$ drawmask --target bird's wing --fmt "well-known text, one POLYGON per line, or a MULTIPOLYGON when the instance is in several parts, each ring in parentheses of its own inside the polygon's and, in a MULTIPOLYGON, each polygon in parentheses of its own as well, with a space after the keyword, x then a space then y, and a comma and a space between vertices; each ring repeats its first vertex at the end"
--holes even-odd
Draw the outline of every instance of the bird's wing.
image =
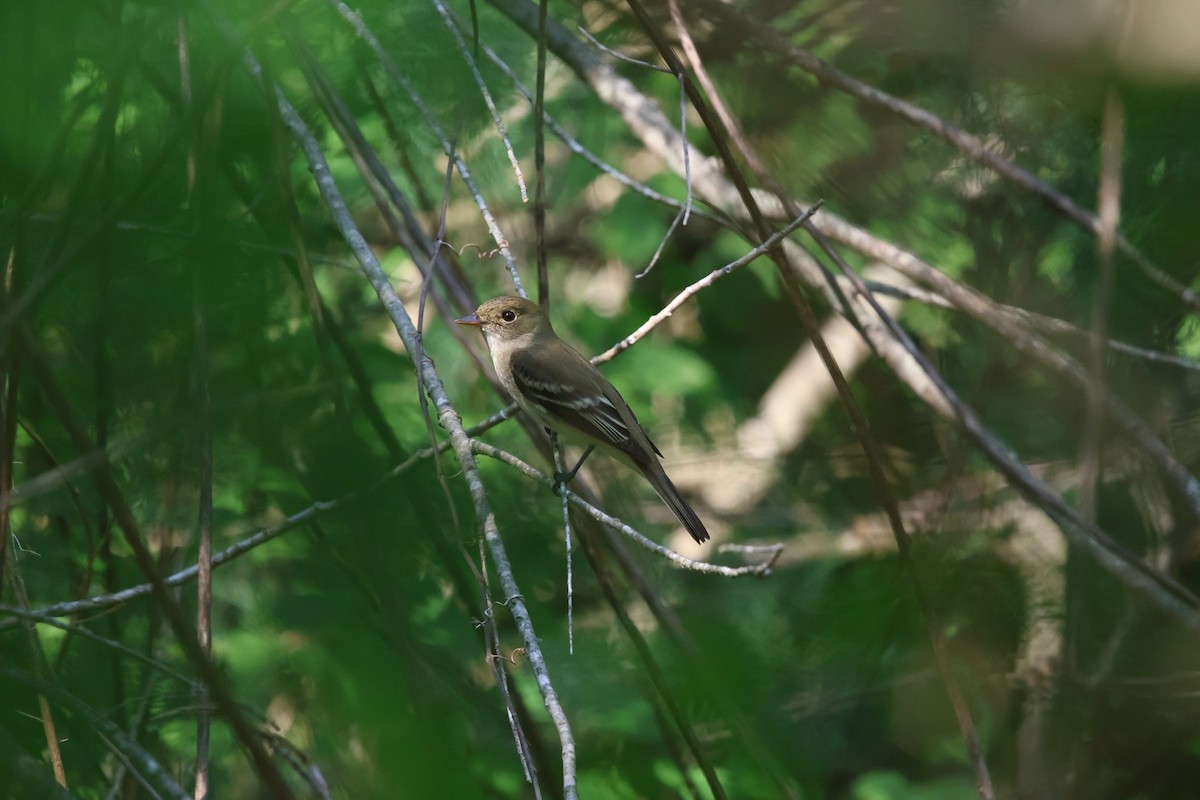
POLYGON ((649 451, 661 455, 619 393, 594 366, 566 344, 560 341, 543 346, 541 356, 532 354, 528 349, 515 352, 510 363, 513 380, 529 402, 535 403, 551 420, 559 420, 567 427, 575 429, 590 439, 615 448, 629 455, 634 461, 641 462, 654 458, 649 451), (570 359, 578 359, 587 370, 572 370, 570 377, 560 365, 570 363, 570 359), (567 353, 555 353, 555 358, 545 357, 547 347, 566 349, 567 353))

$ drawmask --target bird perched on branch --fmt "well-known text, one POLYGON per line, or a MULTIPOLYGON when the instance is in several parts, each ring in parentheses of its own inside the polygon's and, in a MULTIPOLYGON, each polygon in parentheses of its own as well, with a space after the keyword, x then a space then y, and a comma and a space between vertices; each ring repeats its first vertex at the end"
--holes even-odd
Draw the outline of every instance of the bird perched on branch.
POLYGON ((460 324, 481 328, 501 382, 523 410, 548 429, 570 439, 582 440, 590 446, 570 473, 555 476, 559 485, 571 479, 594 448, 598 445, 643 476, 698 543, 710 538, 705 526, 668 477, 660 463, 658 451, 621 395, 593 364, 556 335, 545 312, 535 303, 521 297, 502 296, 483 302, 472 315, 455 320, 460 324))

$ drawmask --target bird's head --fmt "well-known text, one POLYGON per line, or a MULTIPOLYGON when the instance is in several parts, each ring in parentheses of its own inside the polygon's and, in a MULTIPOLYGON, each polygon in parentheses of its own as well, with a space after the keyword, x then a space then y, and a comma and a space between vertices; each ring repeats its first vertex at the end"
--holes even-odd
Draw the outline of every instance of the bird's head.
POLYGON ((514 340, 537 333, 548 324, 545 314, 537 304, 527 299, 511 296, 501 296, 489 300, 480 305, 473 314, 454 321, 459 324, 479 327, 489 341, 505 342, 514 340))

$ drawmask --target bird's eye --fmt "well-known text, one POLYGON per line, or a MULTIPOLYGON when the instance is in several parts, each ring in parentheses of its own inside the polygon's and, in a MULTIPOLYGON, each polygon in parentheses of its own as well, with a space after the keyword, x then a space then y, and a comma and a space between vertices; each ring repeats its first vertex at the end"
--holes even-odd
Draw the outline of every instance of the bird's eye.
POLYGON ((516 313, 512 310, 505 310, 500 315, 502 319, 506 322, 510 322, 514 321, 516 317, 516 313))

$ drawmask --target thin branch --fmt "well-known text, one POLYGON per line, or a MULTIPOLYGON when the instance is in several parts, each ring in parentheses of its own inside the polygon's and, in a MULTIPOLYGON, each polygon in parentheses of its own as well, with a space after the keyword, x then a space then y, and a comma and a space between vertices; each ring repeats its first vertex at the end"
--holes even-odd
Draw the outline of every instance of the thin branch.
MULTIPOLYGON (((561 509, 563 521, 566 574, 567 617, 568 643, 568 653, 573 655, 573 603, 574 599, 573 584, 572 555, 572 539, 570 522, 569 501, 565 493, 560 488, 561 500, 561 509)), ((557 434, 552 432, 551 437, 554 453, 554 467, 557 475, 567 475, 568 473, 563 457, 564 453, 562 445, 557 434)))
MULTIPOLYGON (((849 223, 833 214, 825 213, 813 224, 825 235, 887 264, 901 273, 932 288, 968 315, 992 329, 1016 349, 1051 368, 1083 392, 1088 390, 1087 370, 1075 360, 1016 322, 992 300, 975 289, 963 285, 912 253, 849 223)), ((1128 439, 1142 450, 1181 491, 1194 515, 1200 518, 1200 482, 1126 404, 1107 391, 1105 395, 1105 412, 1128 439)))
MULTIPOLYGON (((782 549, 782 545, 762 563, 740 567, 729 567, 691 559, 655 542, 620 520, 596 508, 568 488, 564 486, 560 491, 571 503, 602 524, 621 533, 642 547, 662 557, 675 566, 692 571, 719 575, 723 577, 766 576, 770 574, 775 558, 782 549)), ((515 456, 492 445, 473 439, 470 446, 473 451, 490 457, 512 466, 525 475, 553 490, 555 483, 553 479, 515 456)))
POLYGON ((1101 446, 1107 388, 1106 347, 1109 311, 1114 279, 1114 245, 1119 223, 1121 186, 1121 164, 1124 136, 1124 107, 1115 89, 1109 89, 1104 106, 1098 205, 1101 223, 1098 235, 1099 270, 1092 308, 1092 323, 1088 348, 1086 410, 1080 461, 1080 489, 1078 505, 1081 517, 1088 522, 1095 522, 1097 490, 1100 477, 1101 446))
MULTIPOLYGON (((339 507, 348 497, 317 502, 274 525, 258 531, 214 555, 212 561, 213 567, 218 568, 320 515, 339 507)), ((61 602, 36 609, 37 613, 55 617, 80 615, 120 605, 153 593, 152 583, 142 583, 119 591, 78 600, 61 602)), ((192 565, 161 579, 166 587, 173 588, 184 585, 199 576, 199 565, 192 565)), ((10 626, 9 621, 0 619, 0 632, 10 626)))
POLYGON ((579 26, 577 30, 598 50, 619 60, 632 65, 670 75, 672 72, 670 68, 635 58, 607 46, 602 43, 583 27, 579 26))
POLYGON ((747 265, 766 253, 809 220, 824 204, 824 200, 819 200, 785 227, 769 236, 759 245, 753 248, 743 256, 710 273, 679 292, 662 310, 648 318, 646 322, 633 332, 604 352, 590 359, 595 365, 606 362, 630 347, 669 317, 691 297, 723 277, 747 265))

